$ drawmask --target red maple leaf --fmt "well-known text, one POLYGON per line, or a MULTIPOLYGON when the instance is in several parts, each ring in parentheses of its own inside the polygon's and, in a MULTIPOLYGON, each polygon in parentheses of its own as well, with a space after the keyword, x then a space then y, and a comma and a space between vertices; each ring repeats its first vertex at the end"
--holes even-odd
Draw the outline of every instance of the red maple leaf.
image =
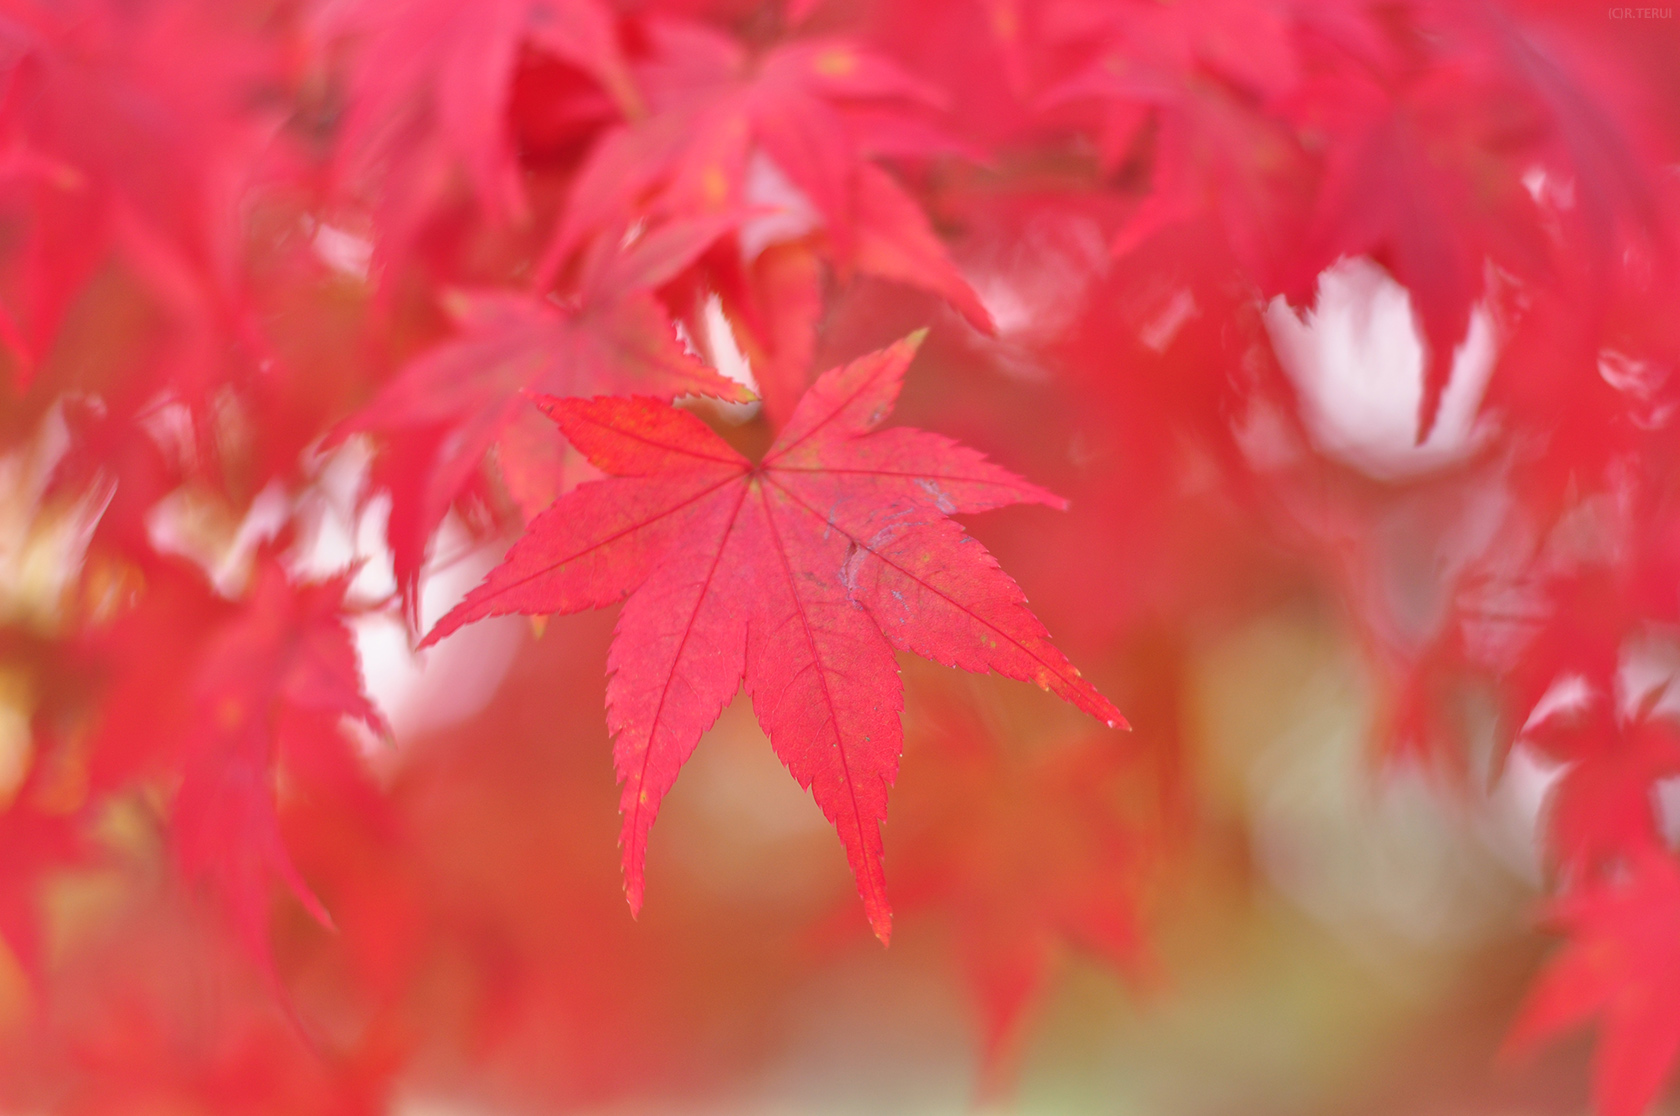
POLYGON ((981 694, 932 691, 910 745, 925 773, 894 820, 910 826, 894 849, 906 910, 933 910, 947 914, 957 954, 982 1018, 981 1095, 1003 1096, 1013 1081, 1029 1026, 1069 951, 1086 951, 1142 985, 1151 981, 1155 971, 1140 911, 1159 859, 1155 829, 1144 822, 1157 808, 1157 792, 1149 783, 1149 754, 1088 734, 1079 741, 1059 741, 1023 756, 1003 730, 1013 711, 980 700, 981 694))
POLYGON ((1143 3, 1097 3, 1090 0, 1066 0, 1049 8, 1049 34, 1067 38, 1098 37, 1105 45, 1098 63, 1120 90, 1127 89, 1135 96, 1181 90, 1192 76, 1211 75, 1263 96, 1274 96, 1288 89, 1297 78, 1298 63, 1292 24, 1312 11, 1310 7, 1292 4, 1257 3, 1252 0, 1211 0, 1171 5, 1143 3))
POLYGON ((522 47, 527 44, 590 75, 609 99, 608 115, 638 115, 641 106, 619 47, 613 12, 599 0, 497 0, 467 7, 451 0, 354 0, 323 5, 315 29, 326 38, 359 38, 363 44, 348 91, 350 110, 340 136, 340 156, 348 173, 365 173, 369 164, 386 159, 391 165, 381 191, 387 224, 400 231, 415 214, 401 210, 422 208, 432 200, 420 195, 439 178, 436 170, 457 163, 465 169, 481 204, 495 218, 524 218, 528 206, 507 117, 522 47))
MULTIPOLYGON (((1428 437, 1451 374, 1454 352, 1466 336, 1473 306, 1484 295, 1484 269, 1489 258, 1529 274, 1540 270, 1534 205, 1521 181, 1522 163, 1513 151, 1524 137, 1509 119, 1518 110, 1465 112, 1477 79, 1466 67, 1443 65, 1389 87, 1340 76, 1335 83, 1338 99, 1325 126, 1340 133, 1331 149, 1315 215, 1314 248, 1307 257, 1311 266, 1346 255, 1368 254, 1381 261, 1410 292, 1427 359, 1418 420, 1418 440, 1428 437)), ((1489 93, 1479 99, 1505 107, 1489 93)))
MULTIPOLYGON (((651 291, 688 266, 734 219, 726 216, 672 222, 645 234, 625 251, 615 251, 611 241, 599 238, 584 259, 576 293, 565 302, 512 291, 457 292, 451 301, 462 331, 407 365, 341 433, 363 430, 398 436, 381 460, 377 477, 394 497, 387 533, 411 618, 416 604, 415 590, 428 539, 473 477, 486 452, 528 403, 522 392, 563 395, 632 390, 669 399, 682 394, 701 394, 737 400, 752 398, 739 385, 715 373, 683 349, 670 317, 651 291)), ((504 456, 519 448, 503 446, 504 456)))
POLYGON ((184 775, 174 803, 172 821, 178 857, 188 875, 211 878, 242 931, 255 947, 265 941, 269 874, 280 877, 317 919, 330 926, 330 917, 299 876, 283 846, 275 808, 274 767, 283 756, 293 774, 305 774, 315 782, 353 781, 359 772, 338 725, 341 716, 360 721, 377 732, 388 733, 383 718, 362 691, 359 665, 341 607, 348 575, 320 583, 294 583, 277 563, 267 559, 260 567, 245 608, 209 637, 190 685, 196 714, 184 730, 184 775))
POLYGON ((748 357, 767 420, 777 429, 787 421, 806 387, 813 361, 819 323, 824 310, 824 283, 818 247, 809 238, 769 245, 749 262, 726 260, 713 273, 721 276, 721 296, 731 313, 730 325, 748 357))
MULTIPOLYGON (((597 229, 622 227, 640 216, 714 214, 755 204, 787 208, 790 197, 753 198, 755 181, 786 182, 771 193, 793 195, 820 232, 825 257, 843 274, 857 271, 921 287, 945 299, 980 330, 991 331, 989 314, 946 253, 915 200, 871 158, 907 154, 925 157, 951 153, 956 146, 912 111, 940 106, 942 96, 889 61, 845 39, 791 41, 752 59, 736 41, 695 23, 650 19, 647 29, 652 59, 638 71, 653 111, 650 118, 612 130, 597 144, 572 186, 567 209, 537 274, 539 284, 597 229)), ((771 306, 771 317, 793 316, 800 334, 815 328, 807 313, 771 306)))
POLYGON ((1524 732, 1523 739, 1555 761, 1568 765, 1548 794, 1546 811, 1552 857, 1569 879, 1585 879, 1632 856, 1659 850, 1664 846, 1657 814, 1656 783, 1680 773, 1680 728, 1653 711, 1668 687, 1660 687, 1645 695, 1636 711, 1620 717, 1607 697, 1595 693, 1584 708, 1556 713, 1524 732))
POLYGON ((1269 290, 1281 280, 1285 263, 1299 254, 1300 195, 1307 168, 1293 128, 1280 111, 1301 80, 1306 48, 1323 39, 1361 57, 1371 54, 1370 33, 1355 3, 1259 3, 1254 0, 1207 0, 1169 5, 1070 0, 1045 7, 1046 36, 1069 46, 1087 45, 1096 49, 1089 62, 1043 94, 1042 109, 1089 100, 1097 106, 1096 137, 1100 161, 1112 171, 1130 156, 1150 153, 1152 188, 1115 240, 1116 255, 1124 255, 1163 228, 1203 216, 1217 219, 1238 261, 1269 290))
POLYGON ((297 1031, 254 983, 232 943, 160 892, 131 901, 119 933, 100 934, 62 959, 54 974, 54 1011, 30 1029, 27 1045, 10 1050, 2 1089, 9 1106, 46 1086, 54 1093, 54 1110, 69 1116, 144 1110, 240 1113, 312 1113, 321 1116, 368 1116, 388 1110, 395 1076, 410 1048, 383 1017, 327 1045, 297 1031), (183 983, 201 990, 199 995, 181 996, 183 983))
POLYGON ((1553 906, 1552 917, 1569 935, 1569 944, 1545 967, 1506 1043, 1507 1053, 1522 1053, 1598 1016, 1601 1040, 1594 1059, 1593 1108, 1601 1116, 1638 1116, 1652 1105, 1680 1050, 1680 868, 1669 854, 1648 851, 1636 858, 1629 873, 1568 895, 1553 906))
POLYGON ((175 858, 185 877, 207 883, 256 959, 268 964, 267 927, 270 880, 279 877, 318 920, 331 925, 325 910, 300 878, 281 840, 274 773, 280 767, 304 785, 360 795, 365 779, 339 722, 346 717, 387 734, 384 720, 362 691, 358 661, 342 609, 348 574, 320 583, 295 583, 272 556, 262 557, 247 597, 237 605, 213 596, 201 579, 159 562, 146 597, 101 643, 118 669, 117 682, 104 701, 102 729, 95 738, 91 782, 101 792, 123 786, 137 776, 180 773, 169 820, 175 858))
POLYGON ((543 406, 567 436, 609 478, 579 487, 538 518, 504 561, 425 637, 428 645, 472 621, 503 613, 566 613, 603 606, 628 595, 609 658, 608 715, 622 790, 624 868, 631 910, 641 907, 647 835, 661 800, 700 738, 743 683, 778 755, 839 831, 874 931, 884 943, 891 932, 879 829, 901 750, 902 689, 892 652, 906 649, 951 666, 1031 680, 1116 727, 1122 716, 1053 646, 1018 588, 982 547, 945 516, 1025 501, 1063 507, 1062 500, 940 436, 908 429, 873 430, 890 412, 919 336, 823 374, 761 461, 743 457, 694 416, 652 399, 544 400, 543 406))
POLYGON ((25 387, 50 352, 61 321, 103 263, 116 258, 138 279, 169 327, 145 377, 125 385, 147 395, 165 387, 198 404, 229 374, 229 354, 269 357, 243 264, 244 208, 266 187, 294 173, 277 136, 279 115, 256 107, 278 83, 279 51, 242 30, 215 8, 170 0, 133 6, 94 3, 9 5, 0 24, 0 207, 9 226, 20 217, 0 251, 0 342, 18 359, 18 386, 25 387))

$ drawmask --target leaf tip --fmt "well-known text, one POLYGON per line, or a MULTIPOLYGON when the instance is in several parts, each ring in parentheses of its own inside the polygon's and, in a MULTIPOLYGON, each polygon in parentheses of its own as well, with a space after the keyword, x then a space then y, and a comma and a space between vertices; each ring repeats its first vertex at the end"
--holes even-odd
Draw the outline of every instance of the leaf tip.
POLYGON ((321 901, 296 873, 295 869, 288 863, 282 867, 282 874, 297 899, 311 917, 323 928, 329 932, 336 934, 339 930, 329 911, 321 901))
POLYGON ((926 339, 929 333, 929 327, 922 327, 913 331, 905 337, 904 342, 913 352, 919 349, 926 339))
POLYGON ((458 287, 450 286, 440 292, 438 301, 440 307, 447 316, 458 325, 468 317, 472 310, 473 299, 470 293, 458 287))
POLYGON ((566 401, 563 397, 530 391, 529 389, 521 389, 521 394, 542 413, 551 420, 557 423, 561 421, 561 410, 566 401))
POLYGON ((466 625, 484 617, 484 614, 472 615, 469 611, 470 600, 463 600, 437 621, 414 647, 415 652, 423 651, 438 643, 466 625))

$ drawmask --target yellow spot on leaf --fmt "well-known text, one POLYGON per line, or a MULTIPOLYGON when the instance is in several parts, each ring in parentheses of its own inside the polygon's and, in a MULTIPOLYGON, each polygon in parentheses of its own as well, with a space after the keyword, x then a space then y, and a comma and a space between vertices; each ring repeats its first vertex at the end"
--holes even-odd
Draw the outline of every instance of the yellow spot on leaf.
POLYGON ((33 704, 29 679, 19 671, 0 669, 0 809, 9 804, 29 769, 33 748, 30 720, 33 704))
POLYGON ((714 164, 707 167, 702 174, 702 185, 705 196, 708 202, 714 205, 720 205, 726 200, 728 193, 728 180, 721 166, 714 164))
POLYGON ((817 72, 825 76, 836 77, 843 77, 855 71, 857 67, 857 58, 852 51, 840 47, 822 52, 817 57, 814 64, 817 72))
POLYGON ((1005 42, 1013 41, 1019 33, 1019 20, 1013 5, 1009 3, 996 3, 991 6, 991 21, 993 33, 998 40, 1005 42))

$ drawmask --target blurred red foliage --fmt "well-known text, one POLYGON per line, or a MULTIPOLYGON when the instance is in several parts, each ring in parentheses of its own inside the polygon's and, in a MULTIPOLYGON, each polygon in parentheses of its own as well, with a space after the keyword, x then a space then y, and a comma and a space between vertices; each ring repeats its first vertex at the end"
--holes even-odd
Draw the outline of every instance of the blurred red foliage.
POLYGON ((1657 792, 1680 768, 1668 679, 1680 651, 1680 33, 1669 9, 1607 9, 1550 0, 486 0, 0 0, 0 930, 16 971, 0 1025, 0 1104, 66 1111, 362 1112, 429 1091, 564 1106, 703 1094, 754 1070, 791 988, 858 929, 817 843, 737 868, 647 868, 650 821, 695 745, 744 686, 778 756, 839 829, 871 924, 886 940, 891 888, 907 915, 941 914, 976 1003, 981 1087, 1007 1091, 1032 1017, 1067 949, 1097 956, 1141 991, 1158 985, 1151 922, 1230 837, 1198 772, 1204 743, 1185 689, 1199 645, 1280 600, 1326 604, 1359 645, 1376 688, 1373 767, 1423 769, 1441 795, 1474 798, 1517 752, 1562 770, 1543 804, 1544 880, 1564 943, 1517 1024, 1513 1049, 1603 1015, 1595 1097, 1602 1116, 1635 1116, 1655 1100, 1680 1053, 1680 866, 1657 792), (1125 737, 1010 689, 903 666, 895 650, 1038 684, 1113 725, 1113 694, 1137 727, 1125 737), (508 562, 437 624, 501 545, 508 562), (906 791, 880 832, 903 751, 906 791))

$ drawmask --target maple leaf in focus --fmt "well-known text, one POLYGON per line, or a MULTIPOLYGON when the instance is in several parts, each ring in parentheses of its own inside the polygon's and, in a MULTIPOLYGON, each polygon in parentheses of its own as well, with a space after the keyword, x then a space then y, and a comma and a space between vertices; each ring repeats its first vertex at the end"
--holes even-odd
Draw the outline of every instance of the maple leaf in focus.
POLYGON ((1565 896, 1551 907, 1551 916, 1570 939, 1542 972, 1506 1042, 1507 1055, 1521 1054, 1597 1016, 1600 1036, 1593 1072, 1593 1108, 1601 1116, 1638 1116, 1653 1104, 1680 1051, 1680 866, 1667 854, 1649 850, 1634 859, 1627 872, 1565 896))
POLYGON ((610 477, 575 489, 537 519, 500 565, 427 635, 423 647, 478 619, 508 613, 566 613, 608 605, 628 595, 609 656, 608 713, 620 781, 626 894, 634 912, 641 908, 648 830, 681 765, 743 683, 779 757, 839 831, 872 927, 884 943, 891 932, 879 829, 901 750, 902 687, 892 653, 904 649, 948 665, 1035 682, 1113 726, 1124 723, 1117 710, 1056 651, 1016 584, 946 515, 1026 502, 1062 507, 1063 501, 940 436, 908 429, 874 430, 889 412, 920 338, 912 338, 826 373, 813 385, 762 461, 746 460, 693 415, 651 399, 545 400, 542 405, 573 444, 610 477))
MULTIPOLYGON (((375 470, 376 482, 389 489, 394 499, 386 531, 411 620, 417 619, 417 585, 427 541, 475 474, 485 454, 528 404, 525 392, 572 396, 633 391, 668 399, 691 393, 739 401, 752 398, 741 386, 706 367, 684 349, 669 315, 651 291, 685 268, 735 220, 727 215, 673 222, 647 232, 621 252, 609 238, 598 238, 586 255, 575 295, 564 301, 513 291, 456 292, 451 299, 461 332, 409 363, 340 433, 367 431, 392 437, 375 470)), ((504 458, 522 453, 517 440, 499 446, 504 458)))

